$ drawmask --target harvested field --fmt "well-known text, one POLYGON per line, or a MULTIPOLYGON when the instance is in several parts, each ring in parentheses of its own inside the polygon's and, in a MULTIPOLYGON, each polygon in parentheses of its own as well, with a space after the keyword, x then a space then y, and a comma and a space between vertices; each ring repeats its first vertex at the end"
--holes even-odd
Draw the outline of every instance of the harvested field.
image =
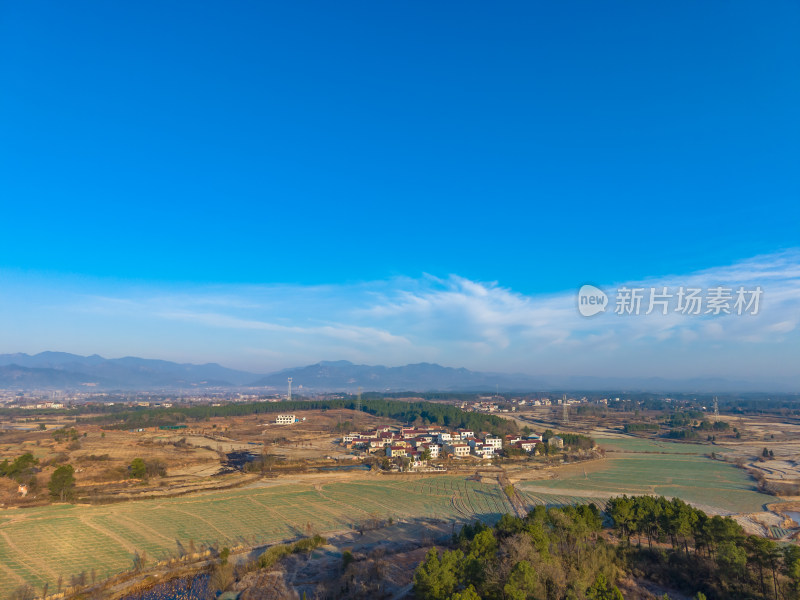
POLYGON ((5 511, 0 520, 0 589, 11 589, 25 582, 40 588, 46 581, 53 588, 60 574, 68 582, 70 575, 95 569, 100 578, 130 568, 134 552, 145 552, 154 559, 166 558, 175 552, 179 542, 187 548, 192 540, 197 545, 256 545, 307 535, 314 532, 355 531, 373 520, 431 517, 453 522, 479 518, 491 521, 512 510, 500 486, 472 481, 462 477, 447 475, 423 477, 371 477, 315 484, 310 481, 262 486, 159 500, 147 500, 99 506, 65 505, 5 511))

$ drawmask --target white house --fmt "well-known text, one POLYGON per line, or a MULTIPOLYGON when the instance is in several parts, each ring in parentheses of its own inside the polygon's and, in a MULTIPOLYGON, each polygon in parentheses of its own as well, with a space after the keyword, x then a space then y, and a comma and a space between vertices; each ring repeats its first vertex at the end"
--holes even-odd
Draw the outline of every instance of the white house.
POLYGON ((503 443, 502 438, 496 437, 490 435, 486 435, 484 439, 484 443, 490 445, 496 450, 501 450, 503 443))
POLYGON ((407 448, 404 446, 388 446, 386 449, 386 456, 390 458, 403 457, 407 456, 407 448))
POLYGON ((469 456, 470 452, 470 447, 466 444, 457 443, 446 446, 446 451, 456 457, 464 457, 469 456))
POLYGON ((295 414, 277 414, 275 422, 277 424, 291 424, 297 421, 295 414))
POLYGON ((434 459, 438 458, 440 451, 440 446, 436 444, 425 444, 417 447, 422 450, 428 449, 430 452, 431 458, 434 459))
POLYGON ((486 444, 478 444, 473 447, 473 450, 477 456, 479 456, 485 459, 491 459, 494 455, 494 447, 490 445, 486 444))

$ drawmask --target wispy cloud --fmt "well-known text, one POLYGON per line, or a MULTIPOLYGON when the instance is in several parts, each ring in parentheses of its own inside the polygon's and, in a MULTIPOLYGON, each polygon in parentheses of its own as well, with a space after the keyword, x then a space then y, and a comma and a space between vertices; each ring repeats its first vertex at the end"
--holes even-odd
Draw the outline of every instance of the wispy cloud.
MULTIPOLYGON (((5 347, 4 351, 53 349, 80 350, 92 345, 116 355, 138 352, 167 358, 202 359, 262 371, 329 358, 342 358, 371 363, 400 364, 425 360, 486 370, 527 372, 533 374, 641 375, 684 376, 741 374, 794 375, 800 350, 800 250, 790 250, 701 271, 639 281, 598 283, 611 295, 620 286, 650 288, 761 286, 763 293, 759 315, 683 315, 674 312, 619 316, 611 309, 590 319, 578 314, 576 293, 583 281, 559 294, 526 295, 495 282, 473 281, 460 276, 408 278, 329 286, 173 286, 109 284, 99 281, 64 286, 45 301, 28 303, 22 310, 26 318, 10 319, 12 296, 0 296, 9 344, 32 338, 45 347, 5 347), (81 348, 75 348, 75 330, 79 328, 81 348)), ((35 283, 16 282, 19 290, 30 296, 35 283)))

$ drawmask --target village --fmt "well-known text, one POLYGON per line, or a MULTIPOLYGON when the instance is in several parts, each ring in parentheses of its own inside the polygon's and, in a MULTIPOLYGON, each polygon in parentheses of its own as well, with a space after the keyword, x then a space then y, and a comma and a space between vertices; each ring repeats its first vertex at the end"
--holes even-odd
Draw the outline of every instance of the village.
MULTIPOLYGON (((431 461, 444 458, 457 459, 491 460, 496 456, 512 453, 535 455, 547 453, 546 448, 561 449, 565 446, 561 436, 552 435, 545 439, 540 435, 530 433, 526 435, 510 435, 499 437, 487 432, 476 432, 464 429, 449 430, 443 427, 398 427, 386 426, 363 432, 351 432, 342 436, 340 443, 345 449, 379 457, 382 454, 393 463, 392 470, 430 469, 431 461)), ((443 470, 439 465, 431 470, 443 470)))

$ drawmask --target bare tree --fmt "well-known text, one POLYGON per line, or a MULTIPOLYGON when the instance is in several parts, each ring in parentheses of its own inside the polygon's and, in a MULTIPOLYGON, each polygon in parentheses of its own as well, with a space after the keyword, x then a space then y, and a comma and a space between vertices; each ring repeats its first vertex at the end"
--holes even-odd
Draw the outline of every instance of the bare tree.
POLYGON ((148 560, 146 551, 143 551, 141 554, 137 551, 135 551, 133 559, 133 569, 136 571, 141 571, 145 566, 148 560))
POLYGON ((34 600, 35 596, 35 590, 29 585, 25 584, 25 585, 19 587, 9 596, 10 600, 34 600))

